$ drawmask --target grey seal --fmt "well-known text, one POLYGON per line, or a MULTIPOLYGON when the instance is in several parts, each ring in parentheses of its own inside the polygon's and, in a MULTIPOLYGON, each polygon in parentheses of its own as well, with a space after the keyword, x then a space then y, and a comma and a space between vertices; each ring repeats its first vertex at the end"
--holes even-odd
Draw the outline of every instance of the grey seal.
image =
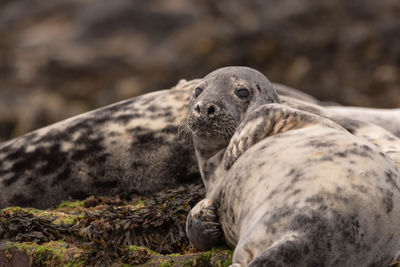
POLYGON ((235 248, 232 266, 382 266, 391 262, 398 254, 400 246, 400 171, 393 158, 398 159, 399 139, 374 124, 338 117, 333 119, 351 129, 353 135, 334 121, 314 114, 282 105, 279 97, 267 79, 259 72, 246 68, 224 68, 207 75, 197 86, 190 102, 189 115, 185 127, 191 133, 203 181, 206 188, 206 198, 198 203, 189 214, 187 222, 187 234, 192 244, 199 249, 206 249, 218 243, 223 235, 226 241, 235 248), (368 134, 371 129, 380 134, 368 134))
POLYGON ((178 125, 186 116, 188 103, 192 86, 190 82, 182 82, 175 89, 155 92, 130 99, 83 114, 79 115, 0 144, 0 208, 13 205, 43 208, 54 206, 69 198, 82 199, 90 195, 115 195, 128 196, 132 194, 147 194, 156 192, 165 187, 172 187, 187 183, 201 183, 193 148, 177 139, 178 125))
MULTIPOLYGON (((53 206, 68 198, 81 199, 93 194, 127 196, 131 194, 146 194, 155 192, 164 187, 173 187, 186 182, 202 183, 192 146, 180 142, 177 137, 177 130, 181 120, 187 117, 189 98, 194 88, 202 79, 189 81, 182 81, 171 90, 162 90, 141 96, 74 117, 0 144, 0 207, 14 205, 44 208, 53 206)), ((321 107, 319 101, 295 89, 277 84, 272 84, 280 97, 282 104, 327 117, 340 114, 349 117, 353 117, 353 108, 341 107, 321 107)), ((371 109, 367 113, 360 109, 356 118, 378 124, 400 136, 400 110, 385 112, 379 109, 371 109)))

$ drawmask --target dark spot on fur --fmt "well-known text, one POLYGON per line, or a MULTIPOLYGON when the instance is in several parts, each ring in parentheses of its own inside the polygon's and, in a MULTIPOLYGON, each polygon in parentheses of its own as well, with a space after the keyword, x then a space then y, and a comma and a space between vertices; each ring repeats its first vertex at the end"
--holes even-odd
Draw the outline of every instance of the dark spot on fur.
POLYGON ((147 107, 147 110, 153 113, 157 111, 159 108, 158 106, 154 105, 149 105, 151 106, 147 107))
POLYGON ((137 114, 124 114, 116 117, 113 117, 112 120, 113 121, 120 123, 126 124, 130 121, 136 118, 144 117, 143 115, 137 114))
POLYGON ((122 133, 114 131, 112 131, 108 133, 108 137, 110 137, 121 136, 122 134, 122 133))
POLYGON ((267 199, 271 199, 280 192, 278 191, 280 190, 275 190, 271 191, 267 198, 267 199))
POLYGON ((70 177, 71 173, 71 169, 69 167, 65 167, 60 174, 57 175, 53 180, 51 184, 51 186, 53 186, 65 181, 70 177))
POLYGON ((393 209, 393 192, 391 192, 387 190, 384 194, 382 201, 386 211, 386 213, 390 213, 393 209))
POLYGON ((293 192, 293 195, 295 195, 301 192, 303 190, 297 189, 293 192))
POLYGON ((372 150, 369 146, 365 145, 362 145, 361 147, 363 150, 372 151, 372 150))
POLYGON ((317 203, 319 204, 323 202, 324 200, 324 198, 322 196, 318 195, 310 197, 305 200, 307 202, 313 203, 317 203))
POLYGON ((398 179, 397 175, 390 170, 386 170, 388 171, 385 171, 385 181, 391 185, 391 187, 396 188, 399 192, 400 190, 400 189, 396 181, 398 179))
POLYGON ((317 139, 313 140, 312 140, 306 143, 305 146, 309 147, 310 146, 317 148, 326 147, 331 147, 336 145, 336 143, 332 141, 327 141, 323 139, 315 140, 317 139))
POLYGON ((170 125, 166 127, 161 130, 162 133, 172 134, 177 135, 178 131, 178 127, 176 126, 170 125))
POLYGON ((332 162, 333 160, 333 158, 329 156, 324 156, 320 158, 319 161, 323 162, 324 161, 332 162))
POLYGON ((304 174, 303 172, 297 169, 292 168, 288 173, 289 174, 286 174, 287 177, 292 178, 291 183, 292 184, 293 184, 299 181, 300 179, 304 174))
POLYGON ((368 191, 367 187, 366 187, 362 185, 359 185, 353 184, 352 183, 351 188, 359 192, 364 194, 368 192, 368 191))
POLYGON ((346 158, 346 154, 342 152, 339 152, 335 153, 335 157, 336 156, 343 158, 346 158))

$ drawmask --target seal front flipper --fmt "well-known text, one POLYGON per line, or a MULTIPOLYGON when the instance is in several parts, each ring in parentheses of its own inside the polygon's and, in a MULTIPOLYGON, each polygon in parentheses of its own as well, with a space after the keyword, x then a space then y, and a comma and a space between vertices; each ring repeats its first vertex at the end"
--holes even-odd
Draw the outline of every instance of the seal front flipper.
POLYGON ((186 229, 187 235, 191 244, 197 249, 203 251, 209 250, 219 244, 223 239, 222 232, 219 221, 216 215, 213 200, 207 198, 200 201, 190 212, 187 218, 186 229))
POLYGON ((340 126, 330 120, 321 118, 320 116, 303 111, 295 109, 276 103, 262 105, 257 108, 246 116, 237 129, 232 137, 224 155, 224 165, 226 169, 229 169, 234 163, 246 150, 266 137, 283 133, 288 131, 306 127, 317 124, 325 124, 331 127, 340 128, 340 126))

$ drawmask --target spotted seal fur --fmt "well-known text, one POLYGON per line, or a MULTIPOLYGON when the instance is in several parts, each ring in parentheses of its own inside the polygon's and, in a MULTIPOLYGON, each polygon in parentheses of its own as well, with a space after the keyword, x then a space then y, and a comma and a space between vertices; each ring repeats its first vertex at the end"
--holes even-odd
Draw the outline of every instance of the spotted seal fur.
MULTIPOLYGON (((41 208, 51 207, 68 198, 80 199, 93 194, 112 195, 116 194, 127 195, 133 193, 144 194, 154 192, 165 186, 173 187, 186 182, 201 182, 193 150, 191 146, 177 142, 176 131, 181 119, 187 116, 188 99, 194 87, 200 80, 188 81, 182 81, 172 90, 163 90, 128 100, 81 115, 0 144, 0 208, 11 205, 30 206, 41 208)), ((290 106, 301 104, 305 110, 321 114, 331 107, 322 108, 319 101, 295 89, 277 84, 273 84, 281 98, 283 104, 290 106)), ((357 118, 370 120, 392 131, 400 136, 400 116, 396 113, 383 113, 378 110, 373 110, 374 116, 363 116, 362 110, 357 118)), ((346 116, 353 116, 348 111, 346 116)), ((333 110, 329 115, 336 114, 333 110)))
POLYGON ((222 233, 229 244, 235 247, 232 266, 385 266, 400 252, 400 173, 395 161, 399 154, 397 138, 378 126, 345 118, 336 117, 336 121, 352 129, 352 134, 330 119, 282 105, 268 80, 255 70, 244 68, 224 68, 207 75, 196 88, 190 103, 190 110, 186 126, 192 135, 202 177, 207 193, 206 198, 197 204, 188 215, 187 232, 192 244, 200 249, 206 249, 218 243, 222 233), (370 127, 376 127, 377 135, 370 135, 370 127))
POLYGON ((147 94, 92 111, 49 126, 4 143, 0 144, 0 208, 12 205, 46 208, 56 205, 69 198, 81 199, 93 194, 102 195, 122 195, 154 193, 165 187, 172 187, 191 182, 201 182, 192 146, 177 141, 178 124, 186 117, 188 101, 191 93, 186 87, 193 88, 190 82, 179 83, 175 90, 165 90, 147 94))

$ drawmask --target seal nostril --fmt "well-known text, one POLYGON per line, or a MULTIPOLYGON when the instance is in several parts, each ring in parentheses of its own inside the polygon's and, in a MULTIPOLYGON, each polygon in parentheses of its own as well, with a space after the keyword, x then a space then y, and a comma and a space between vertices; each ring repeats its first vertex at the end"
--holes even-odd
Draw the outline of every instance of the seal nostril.
POLYGON ((200 108, 198 104, 195 106, 195 111, 199 113, 200 113, 200 108))
POLYGON ((215 110, 214 106, 210 106, 207 110, 207 114, 209 115, 214 113, 215 111, 215 110))

